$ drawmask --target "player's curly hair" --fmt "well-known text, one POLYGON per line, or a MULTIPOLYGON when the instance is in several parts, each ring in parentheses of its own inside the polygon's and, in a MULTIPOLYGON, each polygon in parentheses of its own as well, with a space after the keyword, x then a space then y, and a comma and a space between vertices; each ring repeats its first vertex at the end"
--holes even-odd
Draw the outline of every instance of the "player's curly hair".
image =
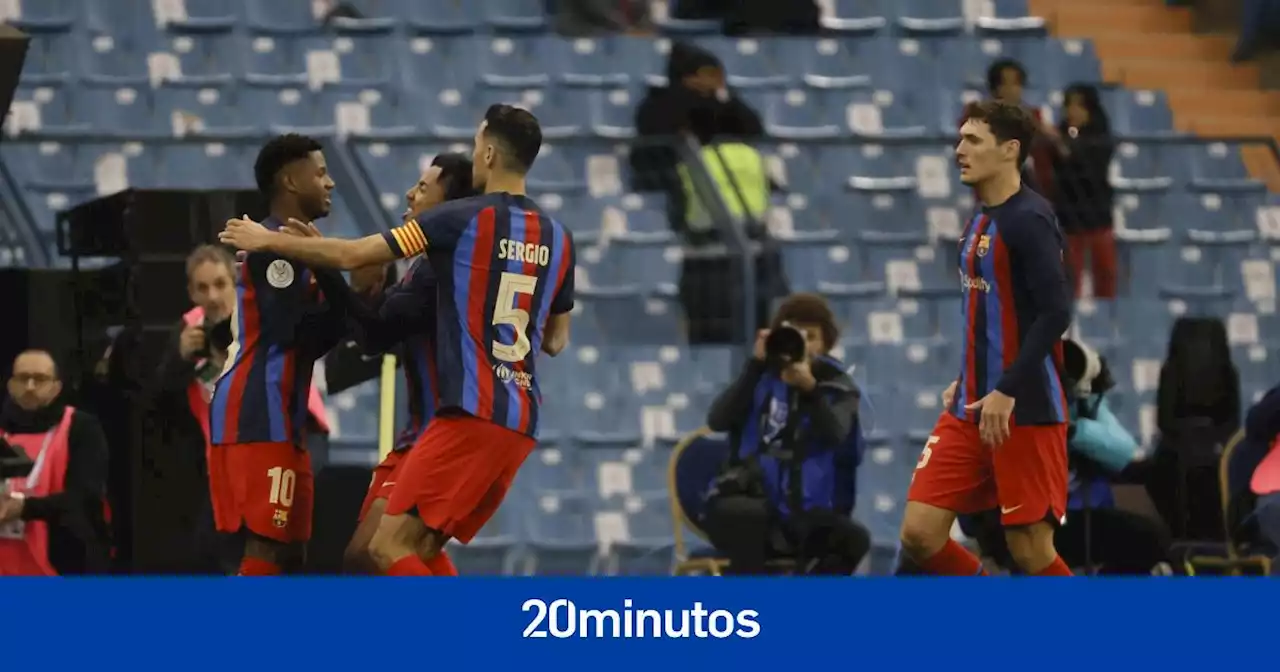
POLYGON ((774 315, 770 329, 777 329, 784 323, 788 322, 794 325, 817 325, 822 333, 825 348, 829 349, 834 347, 839 337, 839 328, 834 314, 826 300, 820 295, 812 293, 795 293, 785 298, 774 315))
POLYGON ((1019 142, 1019 165, 1024 164, 1028 157, 1032 143, 1038 131, 1038 124, 1030 112, 1022 106, 994 100, 969 103, 966 107, 963 116, 964 121, 972 120, 986 122, 997 142, 1004 143, 1012 140, 1019 142))
POLYGON ((485 134, 501 148, 505 161, 504 165, 508 170, 522 174, 527 173, 532 166, 541 148, 543 137, 539 122, 535 116, 527 110, 507 104, 493 104, 487 110, 483 118, 486 123, 485 134))
POLYGON ((322 151, 323 147, 319 141, 311 137, 293 133, 275 136, 262 146, 255 161, 254 168, 255 181, 259 192, 269 199, 274 196, 276 178, 283 169, 294 162, 307 158, 311 152, 322 151))

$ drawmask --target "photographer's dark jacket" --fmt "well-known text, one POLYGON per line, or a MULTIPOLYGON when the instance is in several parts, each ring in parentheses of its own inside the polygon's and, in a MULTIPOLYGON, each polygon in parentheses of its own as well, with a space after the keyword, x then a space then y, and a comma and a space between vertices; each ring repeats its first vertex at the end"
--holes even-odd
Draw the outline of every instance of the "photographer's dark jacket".
MULTIPOLYGON (((108 454, 107 443, 100 424, 94 416, 60 403, 35 411, 25 411, 7 399, 0 413, 0 435, 15 447, 25 443, 24 452, 37 464, 30 477, 10 480, 10 485, 28 495, 23 507, 21 527, 0 525, 0 535, 20 529, 26 546, 45 557, 36 557, 35 562, 45 571, 35 572, 19 570, 15 573, 73 574, 104 573, 108 570, 109 536, 105 519, 104 501, 108 454)), ((6 556, 0 564, 0 575, 15 572, 5 567, 15 558, 6 556)))
POLYGON ((856 470, 862 453, 862 438, 858 420, 860 392, 839 361, 828 357, 812 359, 812 370, 818 386, 810 393, 796 391, 798 418, 789 417, 789 394, 793 391, 761 361, 752 360, 737 379, 714 402, 707 418, 711 430, 729 432, 731 445, 735 447, 730 465, 757 465, 764 493, 784 518, 790 514, 794 497, 799 499, 803 510, 824 509, 846 514, 852 511, 856 495, 856 470), (797 491, 792 489, 793 464, 776 456, 780 450, 800 455, 800 485, 797 491))

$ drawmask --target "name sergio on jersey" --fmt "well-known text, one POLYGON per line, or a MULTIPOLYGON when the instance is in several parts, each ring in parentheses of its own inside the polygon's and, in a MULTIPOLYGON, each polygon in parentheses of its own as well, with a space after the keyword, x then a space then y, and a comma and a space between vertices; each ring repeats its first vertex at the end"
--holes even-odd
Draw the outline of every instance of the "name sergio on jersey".
POLYGON ((974 278, 963 272, 960 273, 962 291, 967 292, 974 291, 978 291, 989 294, 992 288, 990 283, 985 279, 980 277, 974 278))
POLYGON ((498 240, 498 259, 515 261, 523 263, 532 263, 542 266, 548 266, 550 259, 550 251, 548 246, 534 243, 527 243, 508 238, 498 240))

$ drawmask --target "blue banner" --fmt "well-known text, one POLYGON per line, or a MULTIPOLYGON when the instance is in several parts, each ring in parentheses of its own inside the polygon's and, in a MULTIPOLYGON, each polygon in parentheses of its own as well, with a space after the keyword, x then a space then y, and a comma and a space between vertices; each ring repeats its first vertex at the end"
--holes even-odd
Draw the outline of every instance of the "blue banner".
POLYGON ((1280 583, 1259 579, 843 579, 287 579, 228 578, 224 579, 130 579, 0 580, 0 603, 5 607, 4 668, 17 670, 96 669, 117 663, 131 670, 374 670, 486 669, 681 672, 795 672, 800 665, 858 671, 868 666, 892 672, 920 669, 1069 670, 1230 669, 1231 664, 1274 666, 1275 605, 1280 604, 1280 583))

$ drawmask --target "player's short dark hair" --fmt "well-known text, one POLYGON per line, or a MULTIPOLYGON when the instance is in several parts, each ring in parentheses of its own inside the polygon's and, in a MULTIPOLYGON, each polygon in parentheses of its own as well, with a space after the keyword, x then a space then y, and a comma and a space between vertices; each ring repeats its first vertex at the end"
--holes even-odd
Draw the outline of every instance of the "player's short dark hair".
POLYGON ((1003 74, 1006 70, 1012 69, 1017 73, 1019 81, 1024 87, 1027 83, 1027 73, 1024 67, 1019 61, 1009 58, 1004 58, 995 60, 989 67, 986 74, 988 89, 993 95, 1002 82, 1003 74))
POLYGON ((506 161, 505 166, 512 171, 527 173, 532 166, 540 150, 542 143, 542 132, 538 120, 531 112, 514 106, 503 104, 494 104, 489 107, 483 117, 486 124, 485 134, 501 147, 506 161))
POLYGON ((446 201, 466 198, 477 194, 477 192, 472 185, 472 161, 467 157, 459 153, 446 153, 437 155, 433 159, 431 165, 441 168, 439 179, 444 184, 444 196, 446 201))
POLYGON ((815 325, 820 328, 826 348, 834 347, 839 337, 839 330, 835 316, 828 303, 822 296, 812 293, 795 293, 785 298, 774 315, 771 325, 771 329, 776 329, 786 322, 796 325, 815 325))
POLYGON ((294 133, 290 133, 274 137, 261 147, 255 162, 254 173, 257 189, 268 198, 274 197, 275 181, 281 170, 293 162, 307 158, 311 152, 324 150, 321 143, 314 138, 294 133))
POLYGON ((974 120, 985 122, 998 142, 1003 143, 1014 139, 1020 143, 1019 166, 1026 161, 1033 139, 1037 132, 1037 123, 1030 112, 1022 106, 995 100, 988 100, 967 104, 964 115, 964 121, 974 120))

